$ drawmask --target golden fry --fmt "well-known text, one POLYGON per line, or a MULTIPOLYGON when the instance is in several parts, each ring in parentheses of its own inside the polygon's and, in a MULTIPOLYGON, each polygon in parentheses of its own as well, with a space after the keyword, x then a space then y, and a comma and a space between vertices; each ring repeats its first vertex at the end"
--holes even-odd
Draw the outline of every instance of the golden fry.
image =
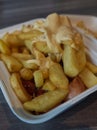
POLYGON ((43 86, 42 89, 48 91, 52 91, 56 89, 57 88, 50 80, 46 80, 46 81, 43 86))
POLYGON ((48 92, 35 98, 30 101, 24 103, 23 105, 26 110, 38 112, 46 112, 51 109, 53 108, 62 102, 65 98, 67 94, 67 91, 60 90, 56 89, 58 90, 50 91, 48 92))
POLYGON ((33 78, 33 74, 32 70, 25 68, 24 68, 20 70, 20 73, 21 77, 25 80, 31 80, 33 78))
POLYGON ((33 54, 33 45, 32 40, 25 40, 24 43, 28 50, 33 54))
POLYGON ((0 52, 4 54, 8 54, 8 56, 11 52, 9 48, 5 43, 4 41, 0 39, 0 52))
POLYGON ((33 59, 33 55, 20 53, 16 52, 15 52, 11 54, 13 55, 12 56, 20 60, 26 60, 33 59))
POLYGON ((22 40, 27 40, 36 38, 41 35, 43 34, 43 33, 37 30, 31 30, 33 31, 26 32, 22 32, 22 33, 18 35, 18 38, 22 40))
POLYGON ((10 73, 11 72, 18 72, 23 66, 17 59, 11 56, 6 55, 2 54, 1 53, 1 58, 6 65, 10 73))
POLYGON ((34 43, 34 47, 36 48, 41 52, 46 53, 50 53, 50 51, 49 47, 48 47, 46 42, 42 41, 39 41, 34 43))
POLYGON ((79 75, 79 76, 86 86, 88 88, 92 87, 97 84, 97 77, 92 73, 93 72, 88 69, 88 68, 84 68, 80 74, 79 75))
POLYGON ((36 70, 33 74, 34 76, 35 86, 38 87, 42 87, 43 86, 44 80, 42 72, 40 70, 36 70))
POLYGON ((65 75, 62 68, 60 64, 56 63, 54 63, 54 64, 50 66, 49 71, 49 78, 52 83, 58 88, 62 88, 66 90, 67 92, 68 88, 68 83, 69 85, 68 79, 65 75))
POLYGON ((78 51, 71 47, 72 46, 66 45, 65 45, 62 59, 63 61, 63 65, 65 74, 69 76, 70 77, 74 77, 78 75, 81 70, 85 67, 86 63, 86 58, 85 54, 84 49, 85 48, 81 47, 80 48, 78 51))
POLYGON ((33 26, 29 25, 23 25, 21 31, 24 32, 28 32, 32 30, 33 28, 33 26))
POLYGON ((37 60, 31 59, 33 60, 20 60, 20 61, 23 65, 24 67, 30 69, 34 70, 38 69, 38 65, 37 60))
POLYGON ((10 47, 14 46, 15 47, 19 47, 24 45, 24 41, 18 38, 18 36, 14 34, 7 34, 6 37, 5 41, 6 39, 6 43, 8 43, 10 47))
POLYGON ((10 80, 12 87, 15 92, 17 96, 20 100, 20 101, 24 103, 25 102, 31 100, 32 96, 31 98, 31 95, 29 95, 23 86, 19 75, 18 73, 13 73, 10 78, 10 80))
POLYGON ((87 61, 86 65, 88 68, 89 69, 95 74, 97 73, 97 66, 88 61, 87 61))
POLYGON ((46 79, 49 77, 49 72, 47 68, 41 68, 41 71, 43 75, 43 78, 46 79))

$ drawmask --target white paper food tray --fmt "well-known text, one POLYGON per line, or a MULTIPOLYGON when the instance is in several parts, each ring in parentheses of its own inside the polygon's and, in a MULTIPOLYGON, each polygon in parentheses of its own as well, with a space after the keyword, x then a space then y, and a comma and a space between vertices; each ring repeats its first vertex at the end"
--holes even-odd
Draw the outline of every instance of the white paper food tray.
MULTIPOLYGON (((11 87, 9 79, 9 74, 6 68, 2 62, 0 60, 0 86, 3 94, 10 108, 15 115, 21 120, 27 123, 30 123, 35 124, 44 122, 49 120, 56 116, 67 109, 80 101, 89 95, 97 90, 97 85, 85 91, 79 95, 68 101, 60 105, 46 113, 45 114, 37 115, 30 114, 29 112, 25 111, 20 101, 19 101, 11 87)), ((95 29, 97 29, 97 18, 93 16, 74 15, 73 15, 68 15, 72 22, 74 26, 76 22, 81 20, 84 21, 87 26, 88 27, 93 30, 96 31, 95 29)), ((96 52, 97 50, 97 40, 90 36, 85 36, 84 39, 86 47, 87 45, 88 50, 86 50, 91 59, 93 63, 97 65, 97 60, 96 62, 97 56, 96 52)), ((0 30, 0 37, 1 37, 7 32, 14 32, 12 31, 20 29, 22 25, 27 24, 32 24, 36 19, 34 20, 33 20, 23 23, 10 27, 0 30)), ((81 34, 82 32, 84 36, 84 34, 82 31, 81 34)))

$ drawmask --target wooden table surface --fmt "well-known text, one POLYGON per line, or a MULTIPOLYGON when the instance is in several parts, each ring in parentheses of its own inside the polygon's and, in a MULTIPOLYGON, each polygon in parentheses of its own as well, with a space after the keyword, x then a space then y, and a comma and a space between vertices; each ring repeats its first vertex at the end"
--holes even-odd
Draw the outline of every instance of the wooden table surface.
MULTIPOLYGON (((12 113, 4 98, 4 97, 1 91, 0 92, 0 130, 55 130, 97 130, 97 92, 96 92, 92 94, 82 101, 68 110, 64 112, 56 117, 44 123, 40 124, 28 124, 21 121, 12 113)), ((33 19, 33 18, 44 17, 53 12, 71 14, 84 14, 93 15, 97 16, 97 0, 15 0, 17 1, 11 0, 0 0, 0 29, 5 27, 13 25, 19 23, 27 21, 33 19)))

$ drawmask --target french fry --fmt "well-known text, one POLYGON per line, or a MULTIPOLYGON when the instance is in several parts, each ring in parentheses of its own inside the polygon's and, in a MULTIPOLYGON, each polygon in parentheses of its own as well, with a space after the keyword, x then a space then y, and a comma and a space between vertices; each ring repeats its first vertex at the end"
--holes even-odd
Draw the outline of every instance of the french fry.
POLYGON ((0 52, 4 54, 8 54, 8 56, 11 52, 9 48, 5 43, 4 41, 0 39, 0 52))
POLYGON ((23 66, 17 59, 11 56, 7 55, 1 54, 1 58, 6 65, 10 73, 11 72, 18 72, 23 66))
POLYGON ((38 61, 36 59, 28 60, 21 60, 20 58, 20 61, 24 67, 29 69, 36 70, 37 70, 39 66, 38 65, 38 61))
POLYGON ((60 15, 61 24, 60 22, 60 24, 67 26, 71 28, 72 28, 72 23, 69 17, 67 16, 60 15))
POLYGON ((81 46, 80 49, 78 51, 71 47, 72 46, 66 45, 65 45, 63 54, 62 58, 63 62, 63 66, 65 74, 69 76, 70 77, 74 77, 78 75, 81 70, 85 67, 86 63, 86 56, 84 50, 83 46, 82 48, 81 46))
POLYGON ((95 74, 97 73, 97 66, 88 61, 87 61, 86 65, 88 68, 89 69, 95 74))
POLYGON ((39 41, 34 43, 34 47, 36 48, 41 52, 46 53, 44 54, 50 53, 50 51, 49 47, 48 47, 46 42, 42 41, 39 41))
POLYGON ((4 37, 3 35, 2 39, 6 44, 10 49, 10 45, 7 41, 7 38, 9 35, 8 31, 5 35, 4 33, 4 37))
POLYGON ((32 30, 33 28, 33 26, 29 25, 23 25, 21 31, 24 32, 28 32, 32 30))
POLYGON ((12 34, 17 35, 21 34, 21 30, 14 30, 16 31, 12 32, 12 34))
POLYGON ((69 82, 67 77, 65 75, 65 73, 64 73, 62 68, 60 64, 56 63, 54 63, 54 64, 50 66, 49 71, 49 78, 52 83, 58 88, 61 88, 67 91, 68 91, 68 86, 69 82))
POLYGON ((24 43, 28 50, 33 54, 33 45, 32 40, 25 40, 24 43))
POLYGON ((56 89, 57 88, 50 80, 46 80, 46 81, 43 86, 42 89, 48 91, 52 91, 56 89))
POLYGON ((15 52, 11 54, 12 56, 20 60, 29 60, 34 58, 34 56, 29 54, 27 54, 15 52))
POLYGON ((20 100, 22 103, 23 101, 23 103, 32 99, 32 96, 28 94, 24 87, 23 87, 20 77, 18 73, 13 73, 10 78, 11 85, 17 96, 20 100))
POLYGON ((32 39, 36 38, 41 35, 43 34, 43 33, 37 30, 32 30, 28 32, 23 32, 20 34, 18 36, 19 39, 24 40, 32 39))
POLYGON ((20 71, 20 73, 21 77, 25 80, 31 80, 33 78, 33 74, 32 70, 26 68, 22 68, 20 71))
POLYGON ((5 39, 6 43, 8 43, 10 47, 14 46, 15 47, 19 47, 24 45, 24 41, 18 38, 18 35, 12 34, 7 34, 5 39))
POLYGON ((46 79, 49 77, 49 70, 46 68, 41 68, 41 71, 45 80, 46 79))
POLYGON ((53 13, 53 14, 47 16, 46 20, 46 24, 51 32, 55 33, 60 25, 60 21, 59 17, 60 17, 57 13, 53 13), (54 22, 55 21, 57 22, 54 22))
POLYGON ((44 93, 44 94, 39 96, 35 98, 30 101, 24 103, 23 105, 26 110, 38 112, 46 112, 51 109, 53 108, 62 102, 65 98, 67 94, 67 91, 60 90, 56 89, 57 90, 46 92, 48 93, 44 93))
POLYGON ((40 70, 36 70, 33 74, 34 76, 35 86, 38 88, 43 86, 44 80, 42 72, 40 70))
POLYGON ((88 88, 90 88, 97 84, 97 77, 92 73, 93 72, 88 69, 88 68, 84 68, 79 75, 79 76, 83 82, 86 86, 88 88))

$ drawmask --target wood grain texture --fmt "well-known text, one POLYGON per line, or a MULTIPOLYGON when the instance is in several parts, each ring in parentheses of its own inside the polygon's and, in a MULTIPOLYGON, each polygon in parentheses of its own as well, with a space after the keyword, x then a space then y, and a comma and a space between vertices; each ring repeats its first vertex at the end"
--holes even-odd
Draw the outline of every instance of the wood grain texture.
MULTIPOLYGON (((55 130, 97 130, 97 92, 94 93, 89 96, 78 104, 77 104, 68 110, 64 112, 58 116, 51 120, 47 122, 40 124, 34 125, 25 123, 21 121, 12 113, 5 100, 1 91, 0 92, 0 130, 55 130)), ((93 15, 97 16, 97 0, 25 0, 27 1, 21 0, 15 0, 17 1, 11 0, 0 0, 0 29, 12 25, 30 20, 34 18, 45 17, 50 13, 55 12, 59 13, 74 14, 84 14, 93 15)))

